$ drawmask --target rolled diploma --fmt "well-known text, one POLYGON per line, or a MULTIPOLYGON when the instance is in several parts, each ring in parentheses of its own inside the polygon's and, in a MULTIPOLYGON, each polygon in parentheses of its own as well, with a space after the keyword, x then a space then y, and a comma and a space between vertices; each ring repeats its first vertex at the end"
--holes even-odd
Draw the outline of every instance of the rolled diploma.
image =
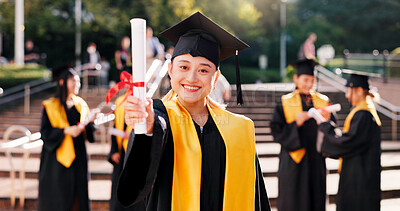
POLYGON ((317 109, 313 108, 310 108, 307 113, 309 117, 313 118, 318 122, 326 122, 326 120, 317 109))
MULTIPOLYGON (((138 18, 130 19, 131 26, 132 52, 132 76, 133 82, 145 82, 146 66, 146 20, 138 18)), ((144 102, 146 101, 146 85, 143 87, 133 87, 133 92, 134 96, 138 98, 144 102)), ((147 133, 146 121, 135 124, 134 130, 135 134, 143 134, 147 133)), ((143 111, 145 111, 145 107, 143 105, 143 111)))
MULTIPOLYGON (((339 104, 335 104, 333 105, 328 106, 322 109, 324 109, 324 110, 331 113, 333 112, 337 112, 341 110, 341 105, 339 104)), ((319 108, 318 110, 320 110, 319 108)))

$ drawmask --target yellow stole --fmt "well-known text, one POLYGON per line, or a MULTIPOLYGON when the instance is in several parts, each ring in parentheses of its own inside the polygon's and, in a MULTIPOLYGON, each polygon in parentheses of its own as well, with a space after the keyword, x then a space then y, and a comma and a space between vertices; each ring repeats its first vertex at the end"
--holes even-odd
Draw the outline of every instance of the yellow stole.
MULTIPOLYGON (((303 112, 300 93, 296 89, 294 92, 284 95, 283 95, 281 99, 284 113, 286 121, 289 124, 295 121, 296 121, 296 117, 298 113, 303 112)), ((313 106, 317 109, 322 108, 329 105, 329 98, 326 96, 314 91, 310 91, 311 99, 312 97, 313 106)), ((289 154, 291 157, 297 164, 300 163, 304 156, 306 152, 305 148, 301 148, 301 149, 289 152, 289 154)))
MULTIPOLYGON (((246 211, 254 211, 255 183, 256 176, 255 171, 255 140, 254 125, 252 121, 243 116, 234 114, 218 108, 212 108, 207 104, 208 109, 224 141, 226 149, 226 163, 224 188, 223 209, 225 211, 237 210, 246 211)), ((184 211, 189 210, 193 211, 200 210, 201 167, 202 155, 201 148, 196 130, 191 117, 187 110, 179 103, 177 97, 165 103, 170 123, 173 136, 174 148, 174 163, 172 192, 171 211, 184 211)))
MULTIPOLYGON (((60 102, 58 98, 51 98, 42 102, 46 110, 47 115, 51 124, 53 128, 65 128, 70 126, 66 114, 65 109, 60 102)), ((56 155, 57 161, 67 168, 70 167, 75 158, 75 154, 72 135, 64 134, 64 139, 56 151, 56 155)), ((81 114, 80 118, 80 122, 84 122, 85 119, 89 113, 89 108, 85 101, 81 98, 77 96, 73 95, 72 99, 77 110, 81 114)))
MULTIPOLYGON (((123 105, 120 105, 115 111, 115 128, 120 130, 124 132, 125 120, 124 114, 125 114, 123 105)), ((124 151, 126 151, 128 143, 128 138, 124 138, 117 136, 116 137, 118 148, 119 152, 123 147, 124 151)), ((119 105, 123 99, 124 99, 125 95, 118 97, 115 102, 115 105, 119 105)), ((125 131, 129 135, 132 129, 130 126, 129 127, 128 125, 125 131)))
MULTIPOLYGON (((354 117, 355 113, 361 110, 369 111, 371 113, 375 120, 378 126, 381 126, 381 122, 371 98, 370 97, 366 97, 366 99, 362 101, 354 108, 351 111, 346 118, 344 124, 343 128, 343 132, 346 133, 349 131, 352 118, 354 117)), ((338 172, 340 173, 342 165, 343 159, 344 158, 339 158, 339 165, 338 172)))

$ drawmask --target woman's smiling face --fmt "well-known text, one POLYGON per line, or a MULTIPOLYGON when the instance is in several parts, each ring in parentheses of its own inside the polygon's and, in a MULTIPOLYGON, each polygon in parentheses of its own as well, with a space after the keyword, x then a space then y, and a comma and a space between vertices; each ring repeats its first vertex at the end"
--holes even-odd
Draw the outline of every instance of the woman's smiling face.
POLYGON ((205 99, 209 94, 212 90, 217 80, 219 73, 214 63, 203 57, 194 57, 189 54, 183 54, 185 55, 180 55, 174 58, 172 63, 170 64, 168 72, 171 78, 171 85, 173 90, 178 94, 178 98, 181 103, 188 105, 190 104, 205 103, 205 99))

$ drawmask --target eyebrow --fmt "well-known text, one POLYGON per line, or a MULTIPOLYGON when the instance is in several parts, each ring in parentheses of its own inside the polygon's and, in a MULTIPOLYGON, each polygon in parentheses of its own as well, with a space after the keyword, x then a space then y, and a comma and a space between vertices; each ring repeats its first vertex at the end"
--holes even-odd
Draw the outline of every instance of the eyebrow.
POLYGON ((200 65, 206 66, 210 68, 211 68, 211 65, 207 63, 200 63, 200 65))
MULTIPOLYGON (((208 68, 212 68, 210 64, 206 63, 200 63, 200 65, 210 67, 208 68)), ((179 62, 192 63, 190 61, 183 59, 177 61, 179 62)))

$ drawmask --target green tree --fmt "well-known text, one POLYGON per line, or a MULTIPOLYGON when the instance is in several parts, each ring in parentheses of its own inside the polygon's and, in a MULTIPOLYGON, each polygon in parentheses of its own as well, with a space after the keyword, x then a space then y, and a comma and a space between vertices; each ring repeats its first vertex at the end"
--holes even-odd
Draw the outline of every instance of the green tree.
POLYGON ((399 46, 400 40, 400 17, 399 13, 400 9, 400 0, 386 0, 388 1, 374 0, 351 1, 345 0, 323 0, 322 2, 319 0, 300 0, 299 3, 298 17, 301 19, 308 19, 315 16, 321 16, 325 17, 327 21, 339 27, 342 27, 346 37, 342 43, 352 52, 370 52, 374 49, 382 50, 387 49, 391 50, 399 46))

